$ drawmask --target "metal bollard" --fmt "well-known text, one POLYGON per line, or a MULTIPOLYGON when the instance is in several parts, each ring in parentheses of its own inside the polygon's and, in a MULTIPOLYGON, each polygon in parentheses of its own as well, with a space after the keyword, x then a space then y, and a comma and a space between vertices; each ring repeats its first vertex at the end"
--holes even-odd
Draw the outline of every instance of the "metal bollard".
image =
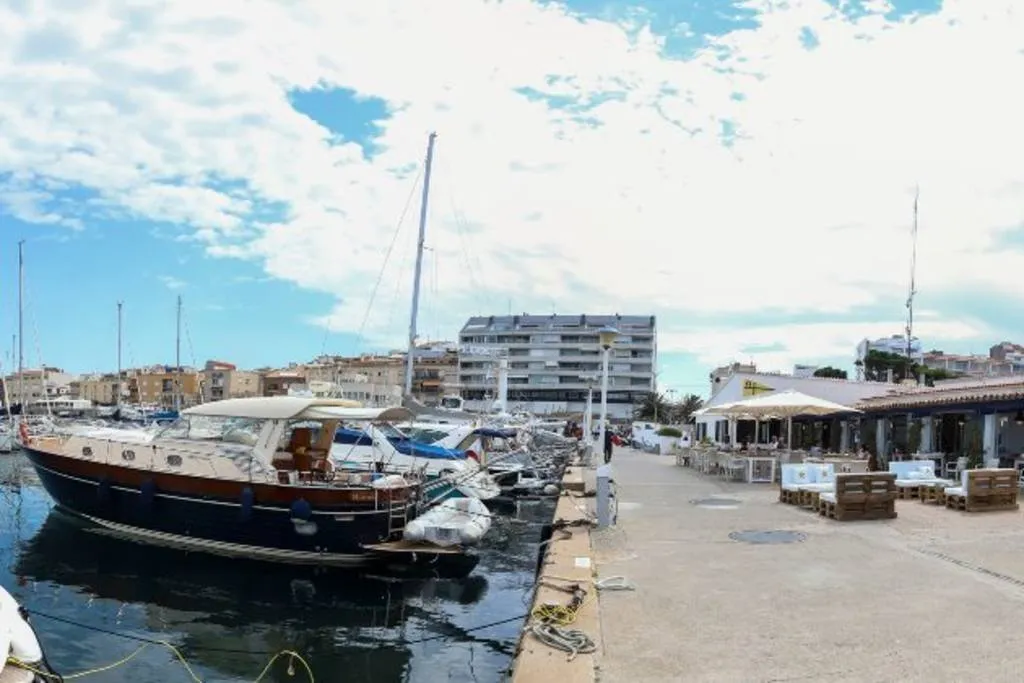
POLYGON ((611 505, 612 501, 611 489, 612 467, 609 463, 598 467, 596 471, 596 501, 598 528, 603 528, 613 525, 614 521, 612 518, 612 509, 611 505))

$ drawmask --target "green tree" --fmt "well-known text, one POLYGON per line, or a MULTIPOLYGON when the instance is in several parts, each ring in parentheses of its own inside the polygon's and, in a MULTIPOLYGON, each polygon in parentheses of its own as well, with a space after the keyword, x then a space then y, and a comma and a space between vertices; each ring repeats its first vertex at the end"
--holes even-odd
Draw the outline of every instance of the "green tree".
POLYGON ((905 355, 875 350, 869 350, 863 361, 864 376, 865 380, 883 382, 887 380, 888 370, 892 369, 894 380, 900 380, 910 378, 916 379, 919 375, 924 375, 925 384, 931 386, 934 381, 955 378, 961 375, 937 368, 929 368, 917 363, 909 363, 905 355))
POLYGON ((634 419, 639 420, 658 421, 670 419, 671 405, 662 394, 655 392, 649 392, 634 406, 634 419))
POLYGON ((816 369, 812 375, 816 377, 841 379, 845 380, 848 379, 848 375, 847 371, 829 366, 816 369))
POLYGON ((704 401, 701 397, 695 394, 687 394, 671 406, 671 414, 674 422, 681 423, 685 423, 689 421, 695 412, 703 407, 704 401))

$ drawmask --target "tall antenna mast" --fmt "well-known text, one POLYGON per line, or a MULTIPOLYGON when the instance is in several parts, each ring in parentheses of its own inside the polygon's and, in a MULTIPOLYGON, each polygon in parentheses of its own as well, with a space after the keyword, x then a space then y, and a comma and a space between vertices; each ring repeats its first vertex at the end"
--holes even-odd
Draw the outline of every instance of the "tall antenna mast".
POLYGON ((916 263, 918 228, 918 215, 919 187, 915 187, 913 211, 913 221, 911 233, 912 241, 912 249, 908 297, 906 302, 907 314, 906 337, 906 377, 909 377, 913 364, 912 346, 913 342, 913 303, 916 292, 916 263))

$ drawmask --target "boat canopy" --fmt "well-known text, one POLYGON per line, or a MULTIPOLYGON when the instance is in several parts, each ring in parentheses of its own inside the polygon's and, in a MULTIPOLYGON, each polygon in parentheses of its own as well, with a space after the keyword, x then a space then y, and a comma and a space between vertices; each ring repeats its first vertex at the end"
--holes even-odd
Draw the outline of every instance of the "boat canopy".
MULTIPOLYGON (((389 443, 401 454, 417 458, 449 460, 465 460, 467 456, 463 451, 438 446, 431 444, 425 444, 406 438, 388 437, 389 443)), ((373 437, 369 434, 360 430, 348 428, 338 428, 334 436, 334 443, 342 445, 357 446, 373 446, 373 437)))
MULTIPOLYGON (((285 420, 290 419, 393 419, 389 417, 380 417, 380 413, 394 409, 370 409, 362 408, 359 402, 348 400, 285 396, 273 397, 239 398, 206 403, 184 410, 183 414, 189 416, 234 417, 240 418, 285 420), (355 411, 361 413, 373 413, 368 417, 359 418, 344 414, 344 411, 355 411)), ((404 411, 399 419, 403 419, 409 414, 404 411)))

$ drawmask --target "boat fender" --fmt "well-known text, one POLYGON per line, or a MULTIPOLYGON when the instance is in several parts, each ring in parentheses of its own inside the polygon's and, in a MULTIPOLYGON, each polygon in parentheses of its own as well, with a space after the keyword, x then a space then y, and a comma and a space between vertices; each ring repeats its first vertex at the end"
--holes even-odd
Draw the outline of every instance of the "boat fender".
POLYGON ((145 510, 151 510, 153 505, 156 489, 155 482, 151 479, 145 479, 140 486, 140 503, 144 511, 145 510))
POLYGON ((292 519, 297 520, 308 521, 312 516, 312 507, 305 499, 299 498, 292 503, 290 510, 292 519))
POLYGON ((43 653, 39 642, 32 628, 22 614, 18 604, 13 597, 4 589, 0 586, 0 617, 8 630, 6 637, 0 636, 0 640, 8 640, 9 655, 30 665, 35 665, 43 660, 43 653))
POLYGON ((241 495, 241 502, 239 514, 240 518, 240 521, 245 522, 251 521, 254 502, 254 492, 252 488, 247 486, 243 488, 241 495))

